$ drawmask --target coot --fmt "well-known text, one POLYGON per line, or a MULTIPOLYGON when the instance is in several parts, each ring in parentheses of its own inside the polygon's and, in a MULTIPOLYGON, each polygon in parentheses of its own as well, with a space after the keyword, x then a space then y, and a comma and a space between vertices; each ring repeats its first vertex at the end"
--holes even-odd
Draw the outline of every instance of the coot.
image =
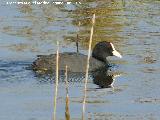
MULTIPOLYGON (((120 53, 116 51, 116 50, 113 44, 110 42, 102 41, 104 42, 101 42, 97 43, 93 49, 91 58, 90 59, 90 63, 89 72, 92 72, 105 67, 108 67, 108 62, 106 58, 106 57, 111 56, 116 56, 120 58, 122 57, 120 53)), ((87 55, 81 54, 82 53, 70 52, 59 53, 59 70, 64 71, 67 64, 68 68, 68 71, 71 72, 85 72, 86 68, 87 59, 87 55)), ((32 69, 35 71, 38 71, 44 73, 53 73, 51 72, 55 71, 56 65, 56 54, 52 54, 48 55, 38 55, 38 58, 34 61, 32 65, 32 69)))

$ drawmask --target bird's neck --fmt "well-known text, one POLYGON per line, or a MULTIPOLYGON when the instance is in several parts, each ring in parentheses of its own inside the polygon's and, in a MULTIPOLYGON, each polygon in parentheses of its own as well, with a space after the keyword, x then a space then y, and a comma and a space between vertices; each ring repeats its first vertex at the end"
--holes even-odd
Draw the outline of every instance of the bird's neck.
POLYGON ((96 56, 95 57, 93 53, 92 56, 92 57, 100 61, 105 63, 106 65, 108 62, 106 59, 106 58, 96 56))

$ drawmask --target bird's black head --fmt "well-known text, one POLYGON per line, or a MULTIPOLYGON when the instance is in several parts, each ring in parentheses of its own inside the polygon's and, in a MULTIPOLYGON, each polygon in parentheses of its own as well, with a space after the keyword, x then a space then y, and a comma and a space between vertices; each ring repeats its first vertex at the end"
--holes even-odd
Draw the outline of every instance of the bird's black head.
POLYGON ((121 54, 117 51, 115 49, 114 45, 110 42, 102 41, 104 42, 100 42, 96 44, 94 48, 92 53, 92 57, 93 57, 101 61, 106 62, 106 57, 111 56, 116 56, 120 58, 122 58, 121 54))

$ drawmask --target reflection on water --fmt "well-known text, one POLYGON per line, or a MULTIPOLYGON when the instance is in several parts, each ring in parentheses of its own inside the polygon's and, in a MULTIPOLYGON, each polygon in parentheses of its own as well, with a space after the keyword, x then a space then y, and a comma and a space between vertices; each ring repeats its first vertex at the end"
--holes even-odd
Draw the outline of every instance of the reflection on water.
MULTIPOLYGON (((115 77, 120 76, 120 72, 119 74, 112 72, 112 73, 109 71, 107 70, 111 68, 106 69, 108 68, 100 68, 93 72, 90 72, 89 75, 88 81, 89 83, 93 83, 99 86, 97 87, 100 88, 108 88, 113 87, 113 83, 115 79, 115 77)), ((36 71, 35 74, 35 76, 39 78, 38 81, 39 82, 42 84, 43 83, 53 83, 57 82, 54 80, 56 80, 56 76, 55 72, 46 74, 45 72, 45 74, 38 71, 36 71)), ((68 72, 68 82, 71 84, 78 83, 80 84, 84 84, 85 77, 85 73, 68 72)), ((65 80, 65 72, 63 71, 59 71, 59 80, 60 84, 62 81, 64 84, 65 80)))
MULTIPOLYGON (((121 119, 126 120, 131 119, 158 120, 160 112, 159 102, 160 94, 159 96, 160 84, 159 80, 160 64, 160 50, 158 49, 160 45, 160 23, 159 19, 160 9, 160 0, 110 0, 108 1, 97 0, 83 1, 82 4, 58 5, 49 4, 49 5, 10 5, 0 4, 0 79, 0 119, 9 120, 13 119, 20 120, 29 120, 33 119, 38 120, 51 119, 53 108, 52 109, 54 84, 49 84, 53 82, 48 78, 38 77, 30 70, 25 68, 33 62, 37 55, 55 53, 55 44, 57 40, 60 42, 60 51, 75 52, 76 50, 75 42, 78 34, 79 38, 80 47, 79 51, 85 54, 87 53, 87 49, 91 24, 90 19, 95 12, 96 16, 96 21, 93 38, 93 46, 100 41, 112 41, 118 50, 120 50, 123 56, 123 59, 108 58, 111 64, 115 64, 112 69, 112 71, 120 71, 121 76, 116 78, 114 82, 114 88, 96 89, 100 87, 105 87, 104 83, 100 81, 106 79, 112 81, 114 77, 101 72, 91 76, 87 88, 86 118, 91 119, 107 119, 114 120, 121 119), (99 87, 95 84, 100 84, 99 87), (80 26, 77 24, 80 22, 80 26)), ((69 106, 71 119, 81 119, 81 113, 84 82, 71 82, 69 85, 69 96, 70 102, 69 106)), ((65 119, 65 85, 63 82, 59 85, 57 109, 57 119, 65 119)), ((72 80, 74 81, 77 76, 71 76, 72 80)))

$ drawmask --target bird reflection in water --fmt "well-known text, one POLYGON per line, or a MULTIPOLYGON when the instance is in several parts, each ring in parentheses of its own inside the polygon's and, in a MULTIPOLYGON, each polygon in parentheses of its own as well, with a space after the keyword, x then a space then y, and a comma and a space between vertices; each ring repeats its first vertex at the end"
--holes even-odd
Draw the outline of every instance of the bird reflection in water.
MULTIPOLYGON (((88 82, 91 83, 91 82, 97 85, 98 85, 99 88, 109 88, 113 87, 113 82, 114 84, 115 77, 120 76, 116 74, 111 72, 111 71, 107 69, 109 68, 101 68, 93 72, 90 72, 89 74, 89 78, 88 82)), ((35 76, 38 77, 38 82, 42 83, 40 84, 47 83, 55 83, 55 75, 54 71, 51 75, 51 73, 47 74, 43 74, 36 72, 35 71, 35 76)), ((71 83, 84 83, 85 75, 85 73, 78 73, 68 72, 68 82, 71 83)), ((60 74, 59 78, 59 82, 62 83, 66 81, 64 81, 65 79, 65 71, 60 71, 59 74, 60 74)))

